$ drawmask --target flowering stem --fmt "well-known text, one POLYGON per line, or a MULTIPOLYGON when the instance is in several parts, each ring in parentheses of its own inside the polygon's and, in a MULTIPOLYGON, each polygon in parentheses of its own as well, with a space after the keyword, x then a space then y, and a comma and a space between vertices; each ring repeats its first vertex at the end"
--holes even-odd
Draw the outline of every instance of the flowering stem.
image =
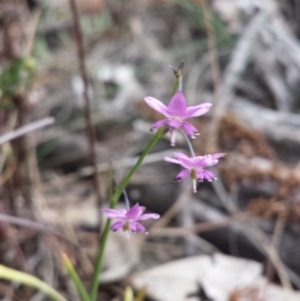
MULTIPOLYGON (((110 200, 110 208, 115 208, 116 205, 119 199, 130 180, 133 175, 137 170, 142 163, 144 159, 151 150, 158 140, 165 135, 168 129, 166 128, 160 128, 151 140, 146 148, 139 158, 135 165, 132 168, 124 179, 119 187, 112 196, 110 200)), ((108 218, 100 241, 98 254, 92 284, 91 293, 90 295, 91 301, 96 301, 97 297, 98 288, 100 281, 100 274, 102 267, 105 248, 109 233, 111 222, 108 218)))
POLYGON ((178 131, 182 134, 186 141, 189 148, 190 152, 193 158, 194 156, 195 158, 195 153, 192 145, 187 136, 184 132, 185 131, 183 131, 179 129, 178 131))
POLYGON ((48 285, 44 282, 33 276, 29 274, 22 272, 0 265, 0 279, 4 279, 5 280, 18 282, 24 285, 26 285, 37 289, 41 291, 56 301, 67 301, 63 296, 54 289, 48 285))

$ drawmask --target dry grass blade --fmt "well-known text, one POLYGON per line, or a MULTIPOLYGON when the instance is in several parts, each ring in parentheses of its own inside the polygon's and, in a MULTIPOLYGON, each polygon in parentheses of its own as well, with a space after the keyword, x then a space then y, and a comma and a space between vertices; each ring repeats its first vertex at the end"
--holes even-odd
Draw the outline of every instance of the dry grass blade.
POLYGON ((46 118, 30 123, 19 128, 13 131, 8 133, 1 136, 0 137, 0 145, 17 138, 33 131, 46 126, 54 123, 55 121, 56 120, 52 117, 46 117, 46 118))

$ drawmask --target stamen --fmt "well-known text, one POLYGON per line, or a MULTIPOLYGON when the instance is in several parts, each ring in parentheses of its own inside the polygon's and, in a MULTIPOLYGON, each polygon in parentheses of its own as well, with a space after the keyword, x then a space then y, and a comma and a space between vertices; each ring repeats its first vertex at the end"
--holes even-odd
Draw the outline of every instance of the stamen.
POLYGON ((196 193, 197 191, 197 183, 196 179, 194 179, 192 180, 193 184, 193 192, 196 193))
POLYGON ((171 146, 175 146, 176 138, 176 132, 177 131, 173 130, 171 136, 171 146))

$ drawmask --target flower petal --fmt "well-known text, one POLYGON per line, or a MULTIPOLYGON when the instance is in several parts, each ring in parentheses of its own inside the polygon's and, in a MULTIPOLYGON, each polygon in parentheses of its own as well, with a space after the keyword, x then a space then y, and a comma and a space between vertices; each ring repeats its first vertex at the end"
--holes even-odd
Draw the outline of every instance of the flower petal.
POLYGON ((199 171, 195 171, 196 176, 199 181, 202 182, 203 182, 204 178, 203 170, 199 171))
POLYGON ((121 229, 123 229, 123 228, 125 224, 124 222, 115 222, 117 223, 112 224, 110 228, 111 230, 111 231, 115 232, 121 229))
POLYGON ((181 127, 182 123, 181 121, 173 119, 169 120, 168 119, 168 124, 170 128, 175 129, 177 129, 181 127))
POLYGON ((131 231, 134 232, 145 232, 147 231, 145 227, 141 224, 137 222, 131 222, 129 225, 131 231))
POLYGON ((152 130, 162 127, 166 125, 168 125, 168 120, 162 120, 155 122, 152 126, 150 130, 152 131, 152 130))
POLYGON ((187 107, 185 111, 184 118, 188 118, 200 116, 208 112, 210 109, 212 105, 211 103, 202 103, 204 104, 199 104, 201 105, 187 107))
POLYGON ((176 159, 177 159, 181 162, 180 164, 184 167, 190 169, 188 168, 193 168, 194 166, 194 164, 192 158, 189 157, 184 154, 180 153, 176 153, 172 154, 174 155, 176 159))
POLYGON ((139 217, 139 220, 156 219, 157 219, 161 216, 158 214, 153 213, 149 214, 144 214, 139 217))
POLYGON ((138 216, 140 217, 146 209, 146 207, 142 206, 141 205, 140 207, 138 203, 135 205, 138 205, 139 207, 139 211, 138 216))
POLYGON ((190 174, 190 171, 188 170, 184 170, 182 171, 178 174, 174 180, 174 181, 179 182, 185 178, 190 174))
POLYGON ((215 153, 217 154, 213 154, 211 155, 212 159, 217 159, 225 156, 227 154, 225 153, 215 153))
POLYGON ((197 171, 195 172, 198 180, 201 182, 205 181, 209 181, 216 180, 216 178, 214 174, 210 171, 206 170, 201 170, 203 171, 197 171))
POLYGON ((152 108, 158 112, 162 114, 167 117, 169 117, 171 116, 169 108, 164 104, 160 101, 152 97, 149 96, 144 98, 145 102, 152 108))
POLYGON ((100 210, 108 216, 108 218, 124 218, 126 216, 127 210, 123 209, 102 209, 100 210))
POLYGON ((182 128, 186 134, 186 135, 190 136, 198 134, 198 130, 191 124, 187 122, 182 122, 181 125, 182 128))
POLYGON ((207 159, 205 156, 198 156, 194 158, 192 158, 193 163, 195 168, 202 168, 206 166, 207 166, 206 158, 207 159))
POLYGON ((208 166, 212 166, 218 163, 219 160, 217 158, 223 157, 226 154, 222 153, 218 153, 213 155, 208 155, 204 156, 205 158, 205 165, 208 166))
POLYGON ((164 161, 177 164, 181 165, 183 164, 179 161, 175 159, 167 157, 166 158, 165 156, 164 161))
POLYGON ((203 176, 204 180, 209 181, 216 180, 216 177, 215 176, 211 171, 207 170, 203 170, 203 176))
MULTIPOLYGON (((139 216, 143 211, 141 211, 140 206, 137 204, 135 204, 131 209, 127 211, 126 216, 127 219, 137 219, 139 216)), ((144 208, 146 207, 142 207, 144 208)), ((144 210, 146 209, 142 209, 144 210)))
POLYGON ((182 92, 180 91, 179 90, 172 98, 168 106, 169 111, 172 116, 183 117, 185 116, 186 105, 186 101, 184 96, 182 92))

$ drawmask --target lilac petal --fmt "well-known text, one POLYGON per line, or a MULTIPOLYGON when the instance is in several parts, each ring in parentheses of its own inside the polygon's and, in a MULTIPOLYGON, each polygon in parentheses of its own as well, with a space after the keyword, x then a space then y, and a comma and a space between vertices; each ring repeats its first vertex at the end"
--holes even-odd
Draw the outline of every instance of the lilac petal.
POLYGON ((204 156, 198 156, 194 158, 192 158, 192 162, 193 162, 195 168, 202 168, 206 166, 207 166, 207 158, 204 156))
POLYGON ((211 155, 212 159, 217 159, 225 156, 227 154, 225 153, 215 153, 217 154, 213 154, 211 155))
POLYGON ((139 217, 141 210, 140 211, 140 206, 137 204, 135 204, 131 209, 127 211, 126 216, 127 219, 137 219, 139 217))
POLYGON ((139 220, 156 219, 157 219, 161 216, 158 214, 153 213, 149 214, 144 214, 139 217, 139 220))
POLYGON ((139 207, 138 219, 140 219, 140 217, 146 209, 146 207, 142 206, 141 205, 140 207, 138 203, 135 205, 138 205, 139 207))
POLYGON ((130 222, 129 227, 132 232, 146 232, 146 228, 144 226, 137 222, 130 222))
POLYGON ((203 170, 201 171, 196 171, 196 175, 198 180, 202 182, 205 181, 211 181, 216 179, 214 174, 211 172, 207 170, 203 170))
POLYGON ((180 164, 184 167, 190 169, 188 168, 193 168, 194 166, 194 164, 192 158, 190 158, 184 154, 180 153, 176 153, 172 154, 174 155, 176 159, 177 159, 181 162, 180 164))
POLYGON ((111 228, 111 231, 115 232, 121 229, 123 229, 123 228, 125 224, 124 222, 119 222, 121 221, 117 222, 111 225, 110 230, 111 228))
POLYGON ((206 170, 203 170, 203 174, 204 180, 211 181, 216 179, 215 175, 210 171, 206 170))
POLYGON ((199 181, 202 182, 203 182, 204 178, 203 170, 199 171, 195 171, 196 176, 199 181))
POLYGON ((166 125, 168 125, 168 120, 161 120, 156 122, 152 125, 151 130, 152 130, 162 127, 166 125))
POLYGON ((185 178, 190 174, 190 171, 188 170, 184 170, 182 171, 178 174, 174 180, 174 181, 179 182, 185 178))
POLYGON ((191 136, 198 134, 198 130, 191 124, 187 122, 182 122, 181 125, 182 128, 186 134, 186 135, 191 136))
POLYGON ((123 209, 102 209, 101 211, 107 215, 109 219, 110 218, 124 218, 126 215, 127 210, 123 209))
POLYGON ((208 166, 212 166, 218 163, 218 159, 215 158, 211 155, 206 155, 204 160, 205 160, 205 165, 208 166))
POLYGON ((188 118, 200 116, 208 112, 210 109, 212 105, 213 104, 208 103, 204 103, 196 106, 187 107, 185 111, 184 118, 188 118))
POLYGON ((181 127, 182 123, 181 121, 173 119, 169 120, 168 119, 168 124, 170 128, 175 129, 177 129, 181 127))
POLYGON ((184 96, 182 92, 179 91, 173 96, 168 106, 169 111, 172 116, 183 117, 184 117, 185 112, 186 108, 186 101, 184 96))
POLYGON ((179 161, 175 159, 167 157, 166 158, 165 156, 164 161, 177 164, 181 165, 183 164, 179 161))
POLYGON ((169 117, 171 116, 170 111, 167 106, 160 101, 152 97, 145 97, 144 99, 147 104, 152 108, 158 112, 162 114, 167 117, 169 117))

